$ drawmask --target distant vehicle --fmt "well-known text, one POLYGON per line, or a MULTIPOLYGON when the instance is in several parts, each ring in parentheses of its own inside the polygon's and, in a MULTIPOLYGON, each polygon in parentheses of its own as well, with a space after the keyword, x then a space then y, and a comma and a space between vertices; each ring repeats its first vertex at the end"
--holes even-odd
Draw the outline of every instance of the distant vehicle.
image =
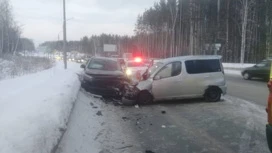
POLYGON ((132 60, 133 58, 133 54, 131 53, 124 53, 123 55, 123 59, 126 61, 132 60))
POLYGON ((153 58, 151 60, 150 58, 151 64, 150 66, 152 66, 160 61, 162 59, 153 58))
POLYGON ((84 73, 81 79, 81 83, 82 87, 94 94, 95 94, 107 97, 111 97, 120 98, 123 92, 124 88, 124 83, 128 80, 124 73, 123 72, 120 65, 118 61, 112 59, 99 57, 93 57, 85 64, 81 64, 81 68, 84 68, 84 73))
POLYGON ((142 77, 142 76, 147 70, 150 63, 145 62, 145 61, 138 57, 139 58, 136 58, 132 61, 127 61, 126 64, 126 69, 125 71, 127 76, 132 80, 138 82, 136 81, 141 81, 142 77))
POLYGON ((86 61, 87 60, 83 57, 77 57, 76 59, 75 57, 75 62, 80 63, 85 63, 86 61))
POLYGON ((165 59, 158 62, 147 70, 149 71, 142 76, 144 80, 138 83, 137 88, 138 92, 134 98, 139 103, 151 103, 152 101, 165 100, 177 99, 192 98, 197 98, 204 97, 207 101, 214 102, 221 100, 221 94, 226 94, 227 89, 226 84, 223 68, 220 60, 222 56, 185 56, 181 57, 177 57, 165 59))
POLYGON ((245 80, 249 80, 256 77, 256 78, 260 78, 268 80, 269 79, 270 71, 270 70, 272 59, 266 59, 268 60, 263 60, 263 61, 257 64, 252 67, 246 68, 241 72, 242 75, 245 80))

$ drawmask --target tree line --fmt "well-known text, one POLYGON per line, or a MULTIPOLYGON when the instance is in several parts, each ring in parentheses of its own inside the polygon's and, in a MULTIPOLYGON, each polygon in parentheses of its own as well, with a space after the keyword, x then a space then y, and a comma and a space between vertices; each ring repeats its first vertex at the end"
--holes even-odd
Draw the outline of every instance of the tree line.
POLYGON ((138 48, 148 56, 164 57, 168 57, 184 55, 208 55, 212 54, 223 55, 223 62, 238 62, 242 63, 247 62, 257 62, 271 55, 272 51, 272 0, 184 0, 161 0, 155 3, 152 7, 143 12, 138 18, 135 30, 138 48))
MULTIPOLYGON (((68 41, 67 44, 67 50, 68 52, 73 51, 78 51, 86 54, 93 55, 101 55, 101 56, 105 55, 103 51, 103 48, 104 44, 116 44, 118 52, 117 51, 116 55, 122 56, 122 54, 126 52, 130 52, 136 54, 138 54, 138 49, 136 45, 134 36, 125 36, 106 34, 102 34, 100 35, 94 35, 90 37, 86 36, 85 36, 78 41, 68 41)), ((63 41, 48 41, 41 44, 40 45, 40 46, 48 48, 46 49, 51 52, 56 51, 63 51, 63 41)))
POLYGON ((12 8, 9 1, 7 0, 0 0, 0 58, 4 54, 14 54, 18 51, 21 51, 26 50, 31 51, 35 50, 35 47, 33 41, 27 38, 21 38, 22 28, 21 30, 22 25, 17 25, 19 24, 15 22, 12 10, 12 8))
MULTIPOLYGON (((116 44, 118 49, 118 54, 121 55, 125 52, 130 52, 148 57, 159 58, 164 58, 176 56, 191 55, 222 55, 224 62, 256 63, 272 55, 272 0, 160 0, 148 9, 138 16, 135 27, 135 36, 123 36, 102 34, 98 36, 94 35, 89 37, 85 36, 79 41, 68 42, 69 50, 75 50, 94 55, 103 54, 103 44, 116 44)), ((57 42, 50 42, 50 47, 61 51, 62 45, 62 41, 57 42)))

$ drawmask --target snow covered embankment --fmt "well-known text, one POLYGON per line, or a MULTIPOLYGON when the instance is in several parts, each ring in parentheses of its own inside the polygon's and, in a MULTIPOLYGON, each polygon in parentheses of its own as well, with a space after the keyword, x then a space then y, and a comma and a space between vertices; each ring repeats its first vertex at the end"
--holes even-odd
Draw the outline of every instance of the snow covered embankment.
POLYGON ((239 75, 241 75, 241 70, 245 68, 254 66, 256 64, 251 64, 245 63, 247 64, 233 63, 223 63, 224 70, 226 74, 239 75))
POLYGON ((7 153, 49 153, 57 143, 63 131, 66 127, 66 124, 74 102, 77 96, 80 87, 80 83, 76 74, 80 69, 78 64, 69 63, 68 70, 63 70, 63 63, 58 62, 55 67, 38 73, 24 76, 8 80, 0 81, 0 152, 7 153))
POLYGON ((5 55, 3 58, 4 59, 0 58, 0 80, 17 77, 20 76, 27 74, 35 73, 40 71, 48 69, 53 67, 54 63, 54 61, 50 59, 42 57, 20 56, 5 55))

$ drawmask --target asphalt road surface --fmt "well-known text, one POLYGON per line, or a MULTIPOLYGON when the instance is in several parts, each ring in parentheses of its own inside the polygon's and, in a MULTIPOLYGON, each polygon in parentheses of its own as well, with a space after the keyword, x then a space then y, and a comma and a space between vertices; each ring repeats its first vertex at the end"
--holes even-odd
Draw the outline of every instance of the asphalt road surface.
POLYGON ((90 94, 83 90, 80 91, 65 134, 60 143, 57 153, 153 153, 258 153, 269 153, 266 141, 265 132, 266 117, 264 97, 261 100, 257 97, 268 96, 260 92, 266 92, 265 82, 251 81, 245 81, 238 77, 234 77, 228 76, 229 94, 223 97, 221 102, 213 103, 209 103, 197 100, 168 101, 142 106, 126 106, 118 105, 118 102, 104 100, 99 98, 95 98, 90 94), (246 99, 253 102, 245 101, 246 99))
POLYGON ((266 106, 267 102, 268 93, 267 82, 264 81, 259 79, 249 80, 244 80, 241 76, 235 75, 226 75, 227 84, 228 88, 227 93, 229 95, 243 99, 249 101, 253 102, 259 105, 266 106))

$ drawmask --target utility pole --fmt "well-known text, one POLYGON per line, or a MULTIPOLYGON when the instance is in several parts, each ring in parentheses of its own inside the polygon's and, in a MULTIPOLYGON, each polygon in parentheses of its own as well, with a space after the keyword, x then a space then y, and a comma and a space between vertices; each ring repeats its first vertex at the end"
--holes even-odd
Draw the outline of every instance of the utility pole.
POLYGON ((67 57, 66 42, 67 42, 66 37, 66 7, 65 0, 63 0, 63 53, 64 59, 63 57, 64 61, 64 69, 67 69, 67 57))
POLYGON ((220 4, 221 6, 220 0, 218 0, 217 5, 217 40, 215 41, 218 41, 220 32, 220 8, 221 10, 220 6, 221 8, 220 4))
POLYGON ((190 35, 189 39, 190 39, 189 47, 190 55, 194 55, 194 31, 193 27, 194 29, 193 18, 193 2, 194 4, 193 0, 190 0, 189 6, 190 8, 190 32, 189 36, 190 35))

